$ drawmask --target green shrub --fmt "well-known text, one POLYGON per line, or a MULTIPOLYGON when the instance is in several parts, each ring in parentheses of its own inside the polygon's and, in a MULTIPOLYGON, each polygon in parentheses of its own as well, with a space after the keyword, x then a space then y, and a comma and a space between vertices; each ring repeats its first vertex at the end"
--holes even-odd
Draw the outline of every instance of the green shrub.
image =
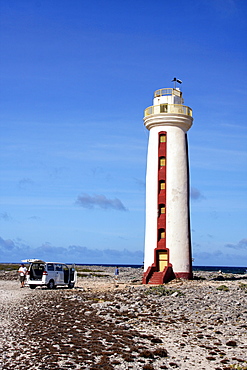
POLYGON ((6 264, 2 263, 4 264, 0 264, 0 270, 3 271, 11 271, 18 270, 19 268, 19 264, 6 264))
POLYGON ((240 289, 245 291, 246 293, 247 291, 247 284, 241 283, 240 282, 239 287, 240 289))
POLYGON ((91 271, 90 272, 92 273, 88 274, 80 272, 77 273, 77 276, 80 277, 98 277, 103 278, 110 277, 112 276, 108 275, 97 274, 91 271))
POLYGON ((247 370, 247 366, 238 365, 236 364, 231 364, 233 365, 229 365, 229 368, 235 370, 233 369, 238 370, 247 370))
POLYGON ((216 288, 218 290, 225 291, 229 291, 229 288, 225 285, 221 285, 216 288))
POLYGON ((101 270, 94 270, 87 268, 81 268, 78 266, 76 266, 77 271, 82 272, 87 272, 91 273, 96 272, 104 272, 101 270))
POLYGON ((147 290, 146 290, 145 294, 152 294, 162 296, 169 296, 175 293, 177 293, 178 296, 182 296, 185 294, 181 292, 182 291, 172 289, 168 289, 164 286, 162 285, 157 286, 151 287, 147 290))
POLYGON ((193 280, 206 280, 206 278, 201 276, 193 276, 193 280))

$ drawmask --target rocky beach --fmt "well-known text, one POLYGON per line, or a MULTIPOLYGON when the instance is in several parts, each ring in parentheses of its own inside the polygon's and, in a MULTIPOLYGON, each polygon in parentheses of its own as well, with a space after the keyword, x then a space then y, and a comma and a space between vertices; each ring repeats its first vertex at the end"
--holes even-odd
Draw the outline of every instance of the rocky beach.
POLYGON ((0 314, 2 326, 0 337, 0 369, 107 369, 123 370, 128 369, 167 369, 200 370, 205 369, 226 370, 234 369, 247 370, 247 276, 196 271, 193 281, 175 280, 163 286, 146 286, 141 284, 142 269, 121 267, 119 281, 115 282, 113 277, 114 267, 92 266, 83 266, 85 270, 79 271, 78 282, 73 290, 63 287, 52 290, 40 287, 32 290, 27 287, 21 290, 16 271, 0 271, 0 314))

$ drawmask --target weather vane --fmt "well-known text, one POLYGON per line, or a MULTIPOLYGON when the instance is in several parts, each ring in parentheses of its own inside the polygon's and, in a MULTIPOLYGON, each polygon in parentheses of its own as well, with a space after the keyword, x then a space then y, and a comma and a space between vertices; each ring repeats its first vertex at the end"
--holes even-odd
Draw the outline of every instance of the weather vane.
POLYGON ((182 82, 181 80, 176 78, 175 76, 174 79, 170 82, 174 82, 174 89, 176 89, 176 83, 177 81, 180 85, 182 82))

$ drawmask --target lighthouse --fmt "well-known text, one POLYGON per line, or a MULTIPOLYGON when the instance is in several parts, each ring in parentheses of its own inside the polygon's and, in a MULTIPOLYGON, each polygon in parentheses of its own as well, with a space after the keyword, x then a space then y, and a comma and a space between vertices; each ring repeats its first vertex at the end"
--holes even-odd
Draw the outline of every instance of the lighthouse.
POLYGON ((192 268, 189 199, 189 175, 188 152, 187 133, 193 122, 191 107, 185 106, 181 91, 175 85, 174 88, 162 88, 154 92, 153 105, 145 109, 144 116, 144 125, 149 131, 146 178, 146 219, 143 284, 163 284, 174 278, 192 279, 192 268))

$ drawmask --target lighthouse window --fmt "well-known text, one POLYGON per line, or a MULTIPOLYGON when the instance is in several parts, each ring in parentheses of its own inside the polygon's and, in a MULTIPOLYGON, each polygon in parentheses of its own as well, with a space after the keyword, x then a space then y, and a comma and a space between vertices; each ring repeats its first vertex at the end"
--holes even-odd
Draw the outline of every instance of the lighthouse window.
POLYGON ((160 204, 159 207, 159 212, 160 216, 161 214, 165 214, 166 211, 165 206, 164 204, 160 204))
POLYGON ((167 113, 168 109, 168 105, 166 104, 161 104, 160 107, 160 113, 167 113))
POLYGON ((159 229, 159 240, 162 239, 166 238, 165 237, 165 229, 159 229))
POLYGON ((160 143, 166 142, 166 135, 162 134, 160 136, 160 143))
POLYGON ((160 188, 159 186, 160 190, 165 190, 165 185, 166 185, 164 180, 161 180, 160 183, 160 188))
POLYGON ((166 165, 166 161, 165 157, 160 157, 159 164, 160 162, 160 167, 162 167, 166 165))

